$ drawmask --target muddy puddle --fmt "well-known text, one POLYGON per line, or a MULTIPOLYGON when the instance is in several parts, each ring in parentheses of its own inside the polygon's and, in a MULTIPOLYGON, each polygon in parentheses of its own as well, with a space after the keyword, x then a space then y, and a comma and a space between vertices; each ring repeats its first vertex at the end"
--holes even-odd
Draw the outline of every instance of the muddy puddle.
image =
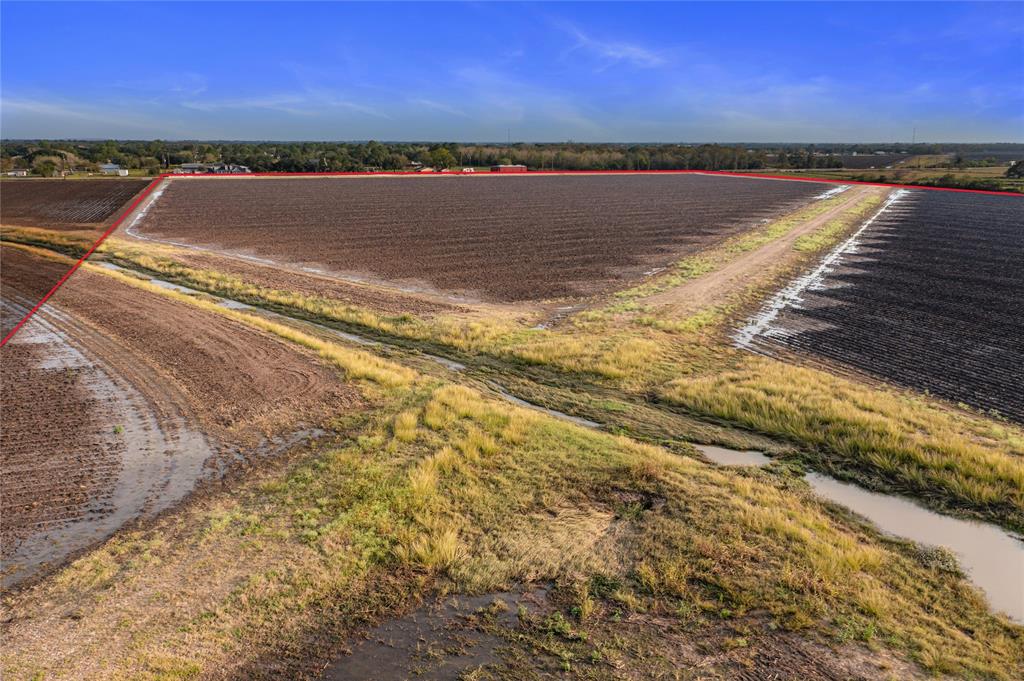
POLYGON ((486 384, 500 396, 504 399, 509 402, 528 409, 541 412, 558 419, 570 422, 584 427, 596 429, 602 428, 602 424, 587 419, 544 407, 527 401, 513 395, 499 385, 489 382, 486 384))
MULTIPOLYGON (((45 304, 10 342, 33 347, 33 371, 77 376, 77 386, 84 390, 89 411, 83 413, 82 429, 103 433, 100 442, 81 445, 69 455, 88 465, 97 461, 109 473, 98 487, 88 490, 85 504, 70 512, 65 508, 48 509, 43 521, 4 545, 0 584, 5 590, 103 541, 134 520, 151 518, 181 502, 201 483, 223 477, 235 465, 276 458, 292 448, 326 436, 325 431, 300 424, 291 432, 241 446, 227 442, 212 442, 189 422, 187 415, 159 400, 153 403, 145 385, 137 385, 110 368, 77 339, 78 320, 51 306, 45 304)), ((55 486, 35 465, 15 462, 14 466, 34 471, 26 484, 55 486)), ((4 312, 23 313, 25 304, 4 299, 4 312)), ((67 437, 66 433, 55 432, 50 437, 67 437)))
POLYGON ((759 451, 753 450, 736 450, 710 445, 693 445, 704 456, 716 464, 731 466, 765 466, 771 463, 771 459, 759 451))
POLYGON ((840 185, 825 191, 812 198, 815 200, 826 200, 842 193, 852 188, 852 185, 840 185))
POLYGON ((805 478, 817 494, 847 507, 870 520, 885 532, 931 546, 943 546, 953 552, 972 582, 984 592, 993 610, 1005 613, 1017 622, 1024 623, 1024 543, 994 525, 944 516, 926 509, 905 498, 877 493, 815 473, 809 473, 805 478))
POLYGON ((519 607, 535 611, 543 606, 546 593, 543 589, 524 593, 504 592, 472 597, 452 596, 439 603, 423 607, 405 617, 388 621, 370 630, 355 643, 350 643, 351 650, 334 661, 324 672, 321 678, 328 681, 366 681, 382 679, 417 679, 436 681, 464 678, 482 666, 503 664, 498 652, 505 640, 479 626, 486 619, 490 630, 496 627, 512 630, 519 626, 519 607))
MULTIPOLYGON (((80 382, 99 410, 97 415, 110 431, 103 448, 116 459, 116 475, 111 484, 94 496, 85 508, 73 517, 44 525, 5 554, 2 586, 9 587, 113 534, 116 530, 134 519, 159 513, 183 499, 203 475, 205 463, 213 452, 205 437, 179 419, 157 419, 144 396, 129 383, 106 371, 72 343, 62 329, 70 325, 66 316, 49 306, 43 306, 12 340, 12 344, 33 344, 41 347, 43 358, 36 368, 51 371, 74 371, 81 377, 80 382)), ((90 456, 99 456, 100 452, 88 452, 90 456)))
MULTIPOLYGON (((982 590, 994 611, 1001 612, 1020 623, 1024 623, 1024 543, 995 525, 950 517, 931 511, 906 498, 869 491, 853 484, 845 483, 818 473, 810 472, 804 478, 819 496, 844 506, 869 520, 885 533, 930 546, 941 546, 953 552, 970 581, 982 590)), ((711 446, 695 445, 702 454, 719 465, 764 466, 771 462, 770 458, 757 451, 740 451, 711 446)))
POLYGON ((448 369, 455 372, 463 372, 467 367, 463 364, 447 358, 427 353, 423 353, 423 357, 448 369))

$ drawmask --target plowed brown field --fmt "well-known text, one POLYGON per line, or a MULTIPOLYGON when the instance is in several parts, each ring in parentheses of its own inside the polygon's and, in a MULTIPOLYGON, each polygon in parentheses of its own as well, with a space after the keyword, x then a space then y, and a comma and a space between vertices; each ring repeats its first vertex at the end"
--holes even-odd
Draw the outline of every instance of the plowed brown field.
POLYGON ((585 175, 577 176, 504 177, 324 178, 173 179, 134 231, 145 237, 173 241, 356 277, 501 301, 541 300, 605 293, 644 275, 644 271, 670 263, 806 201, 828 187, 821 184, 696 175, 585 175))
POLYGON ((117 442, 105 420, 106 405, 100 404, 85 385, 86 375, 79 367, 47 367, 46 346, 41 341, 6 345, 2 351, 4 367, 0 375, 2 394, 3 457, 0 461, 0 514, 4 518, 0 528, 0 542, 5 559, 16 544, 44 526, 57 524, 80 515, 90 500, 99 496, 116 478, 118 469, 117 442))
POLYGON ((11 180, 0 183, 0 224, 39 227, 51 229, 78 229, 102 224, 112 217, 150 182, 143 179, 100 179, 66 180, 40 179, 36 180, 11 180))
MULTIPOLYGON (((101 274, 80 269, 1 351, 4 443, 0 457, 0 513, 4 519, 0 550, 9 569, 31 571, 42 562, 57 560, 105 536, 136 517, 162 510, 185 496, 200 479, 239 459, 248 463, 294 439, 291 434, 318 426, 359 404, 358 394, 312 354, 244 325, 129 286, 101 274)), ((4 246, 2 277, 6 318, 17 318, 32 301, 40 279, 49 280, 55 270, 66 271, 66 264, 4 246)))

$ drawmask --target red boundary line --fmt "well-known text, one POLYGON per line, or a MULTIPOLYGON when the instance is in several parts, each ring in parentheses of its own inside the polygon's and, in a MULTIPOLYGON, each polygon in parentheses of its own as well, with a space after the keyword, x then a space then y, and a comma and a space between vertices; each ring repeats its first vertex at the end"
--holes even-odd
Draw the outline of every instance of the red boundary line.
POLYGON ((0 342, 0 347, 6 345, 15 334, 62 285, 123 221, 126 217, 132 213, 138 206, 166 176, 166 174, 159 176, 149 183, 143 191, 131 204, 92 245, 56 283, 46 294, 18 323, 0 342))
MULTIPOLYGON (((45 295, 0 342, 0 347, 6 345, 15 334, 41 307, 124 220, 129 215, 135 210, 160 182, 167 178, 182 179, 194 178, 207 179, 224 179, 254 177, 321 176, 362 176, 369 177, 392 176, 421 176, 425 177, 453 175, 488 176, 493 173, 465 173, 461 171, 424 173, 408 171, 369 172, 365 171, 338 171, 334 172, 259 172, 240 175, 192 174, 164 173, 153 179, 143 191, 45 295)), ((907 184, 819 178, 810 177, 724 171, 687 169, 683 170, 539 170, 506 174, 512 176, 537 175, 660 174, 707 174, 746 178, 754 178, 823 183, 863 185, 990 195, 1024 197, 1016 192, 939 187, 907 184)), ((496 172, 492 175, 506 176, 496 172)))
POLYGON ((160 176, 177 179, 222 179, 251 177, 332 176, 378 177, 383 176, 421 176, 426 177, 456 175, 479 176, 586 175, 615 174, 627 175, 660 174, 706 174, 739 177, 822 183, 863 185, 990 195, 1024 197, 1022 193, 1009 191, 940 187, 936 186, 838 179, 714 170, 682 169, 672 170, 533 170, 526 172, 498 173, 482 172, 483 173, 458 171, 421 173, 417 171, 341 171, 319 172, 277 172, 271 171, 240 174, 188 174, 166 173, 160 176))

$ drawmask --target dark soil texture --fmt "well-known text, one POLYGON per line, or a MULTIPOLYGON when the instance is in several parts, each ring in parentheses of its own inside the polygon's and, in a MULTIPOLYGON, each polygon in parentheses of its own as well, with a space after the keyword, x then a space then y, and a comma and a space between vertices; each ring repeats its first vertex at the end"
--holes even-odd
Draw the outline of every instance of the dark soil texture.
POLYGON ((26 312, 46 294, 59 279, 70 269, 70 265, 38 257, 31 257, 13 248, 0 248, 0 273, 4 274, 0 287, 0 298, 8 302, 15 300, 26 307, 8 305, 4 306, 0 315, 0 337, 5 337, 21 320, 26 312), (18 276, 27 261, 32 263, 30 276, 18 276))
POLYGON ((140 234, 349 275, 497 301, 532 301, 602 294, 629 284, 652 268, 664 266, 801 204, 829 187, 823 184, 697 175, 607 175, 487 177, 482 175, 397 178, 322 178, 174 179, 136 229, 140 234))
POLYGON ((825 278, 824 288, 806 291, 801 309, 788 308, 778 317, 770 342, 830 359, 894 383, 984 410, 993 410, 1013 421, 1024 423, 1024 272, 1024 200, 1014 197, 914 190, 888 210, 862 234, 859 247, 825 278))
POLYGON ((57 362, 47 362, 48 345, 40 338, 38 342, 9 343, 0 353, 4 365, 0 377, 3 408, 0 413, 3 436, 3 454, 0 458, 0 554, 5 562, 19 542, 34 533, 79 517, 93 499, 107 494, 119 470, 118 443, 105 419, 107 409, 85 384, 90 378, 89 367, 57 366, 57 362))
MULTIPOLYGON (((87 269, 79 269, 0 351, 2 394, 0 464, 0 555, 4 562, 0 577, 4 588, 38 572, 40 566, 57 564, 137 518, 149 517, 183 500, 200 482, 237 469, 245 470, 314 435, 334 417, 361 406, 361 397, 332 367, 322 364, 313 354, 237 322, 128 285, 87 269)), ((24 298, 67 265, 10 247, 4 247, 2 276, 4 321, 20 318, 36 298, 24 298)))
POLYGON ((73 180, 40 179, 36 180, 10 180, 0 183, 0 224, 37 227, 52 229, 80 229, 85 226, 99 225, 111 218, 150 182, 144 179, 95 179, 73 180))

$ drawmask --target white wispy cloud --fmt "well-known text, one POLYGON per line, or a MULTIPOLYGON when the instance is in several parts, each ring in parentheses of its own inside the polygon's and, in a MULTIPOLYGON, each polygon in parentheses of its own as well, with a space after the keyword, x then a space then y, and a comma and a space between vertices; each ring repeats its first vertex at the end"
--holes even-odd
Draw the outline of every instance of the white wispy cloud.
POLYGON ((117 102, 109 102, 103 106, 43 95, 32 97, 5 94, 0 101, 0 116, 6 125, 15 119, 19 128, 40 125, 60 126, 69 131, 66 135, 77 134, 84 136, 108 136, 109 132, 97 133, 93 131, 113 129, 143 136, 164 136, 170 134, 186 134, 181 126, 165 117, 153 117, 136 111, 117 102))
POLYGON ((542 127, 553 122, 559 124, 558 129, 568 135, 576 137, 588 135, 598 140, 606 131, 604 127, 590 116, 580 104, 561 90, 554 90, 530 83, 484 65, 460 67, 453 74, 455 83, 461 87, 463 99, 467 104, 467 109, 476 112, 475 118, 490 121, 499 126, 508 125, 519 127, 542 127))
POLYGON ((436 110, 441 112, 460 117, 468 117, 468 113, 444 103, 425 98, 409 98, 408 102, 418 107, 423 107, 436 110))
POLYGON ((638 44, 615 40, 600 39, 584 31, 577 26, 563 22, 557 25, 574 39, 575 43, 571 50, 581 50, 592 54, 605 62, 602 69, 624 62, 636 67, 645 68, 659 67, 667 63, 666 57, 661 53, 638 44))
POLYGON ((274 111, 302 117, 318 116, 336 109, 343 109, 367 116, 385 119, 391 118, 388 114, 368 105, 346 99, 327 91, 305 91, 294 93, 281 93, 262 96, 215 99, 191 99, 180 102, 182 107, 205 112, 215 112, 227 110, 261 110, 274 111))
POLYGON ((302 96, 290 94, 277 94, 265 96, 198 100, 191 99, 180 102, 181 106, 186 108, 209 113, 230 110, 250 110, 255 109, 276 111, 296 115, 310 115, 310 111, 303 106, 308 102, 302 96))
POLYGON ((190 71, 183 72, 170 72, 155 74, 144 79, 114 81, 113 86, 123 90, 160 96, 179 97, 183 96, 192 97, 198 96, 208 89, 208 81, 204 75, 190 71))

